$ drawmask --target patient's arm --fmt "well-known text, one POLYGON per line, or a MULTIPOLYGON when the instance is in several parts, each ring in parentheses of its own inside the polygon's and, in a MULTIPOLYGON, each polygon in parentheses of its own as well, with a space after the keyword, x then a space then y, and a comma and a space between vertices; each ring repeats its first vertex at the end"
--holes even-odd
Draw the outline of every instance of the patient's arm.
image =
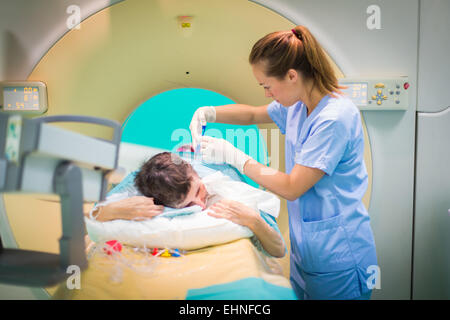
POLYGON ((117 219, 132 220, 139 220, 151 218, 162 213, 165 207, 159 205, 155 205, 152 198, 141 196, 134 196, 129 198, 108 203, 107 205, 98 206, 96 211, 92 214, 97 221, 103 222, 117 219))
POLYGON ((218 218, 224 218, 241 225, 248 227, 260 241, 264 249, 271 255, 275 257, 283 257, 285 253, 285 248, 284 243, 279 234, 279 233, 267 224, 257 211, 239 202, 230 200, 221 200, 210 207, 209 215, 218 218))

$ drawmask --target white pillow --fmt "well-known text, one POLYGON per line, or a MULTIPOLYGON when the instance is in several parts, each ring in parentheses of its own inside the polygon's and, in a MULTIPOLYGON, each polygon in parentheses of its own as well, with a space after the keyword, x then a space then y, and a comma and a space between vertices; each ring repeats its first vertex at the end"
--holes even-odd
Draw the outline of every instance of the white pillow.
POLYGON ((216 218, 209 216, 206 210, 188 215, 178 216, 174 218, 156 217, 142 221, 116 220, 105 222, 101 222, 86 218, 86 225, 89 236, 94 242, 105 242, 111 240, 116 240, 124 244, 141 247, 145 246, 149 248, 176 248, 184 250, 191 250, 213 245, 221 244, 242 238, 247 238, 253 235, 250 229, 236 224, 228 220, 216 218))

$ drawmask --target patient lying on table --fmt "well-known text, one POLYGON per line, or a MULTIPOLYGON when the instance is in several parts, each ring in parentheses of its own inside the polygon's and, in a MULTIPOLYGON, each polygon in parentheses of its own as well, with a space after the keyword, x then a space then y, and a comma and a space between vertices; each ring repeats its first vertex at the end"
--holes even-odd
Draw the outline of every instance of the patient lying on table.
POLYGON ((142 166, 134 181, 137 188, 141 194, 147 197, 153 198, 156 205, 161 205, 174 208, 183 208, 195 205, 199 205, 202 209, 206 209, 208 201, 210 197, 203 182, 190 164, 183 160, 175 154, 167 152, 163 152, 154 156, 145 163, 142 166))
POLYGON ((272 216, 274 222, 279 212, 279 199, 272 194, 252 187, 240 181, 235 181, 224 175, 219 171, 206 175, 201 179, 192 166, 174 153, 164 152, 156 155, 142 165, 134 180, 134 184, 137 190, 136 194, 130 193, 128 198, 107 203, 99 207, 98 220, 130 219, 124 212, 137 212, 136 207, 150 207, 156 210, 154 205, 179 209, 198 206, 203 210, 207 209, 207 214, 212 217, 227 219, 239 225, 249 228, 259 241, 265 251, 275 257, 282 257, 285 253, 284 243, 279 233, 267 223, 267 219, 263 218, 261 211, 272 216))

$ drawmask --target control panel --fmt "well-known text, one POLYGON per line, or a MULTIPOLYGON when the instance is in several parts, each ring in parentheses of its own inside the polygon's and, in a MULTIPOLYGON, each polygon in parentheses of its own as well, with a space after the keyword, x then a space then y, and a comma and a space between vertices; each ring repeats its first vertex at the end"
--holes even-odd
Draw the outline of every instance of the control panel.
POLYGON ((0 83, 0 104, 2 112, 9 112, 21 114, 42 114, 46 112, 48 108, 47 99, 47 89, 45 83, 38 81, 5 81, 0 83))
POLYGON ((339 79, 339 84, 348 87, 342 90, 355 104, 360 110, 404 110, 408 109, 408 90, 410 86, 407 77, 398 77, 396 78, 347 78, 339 79))

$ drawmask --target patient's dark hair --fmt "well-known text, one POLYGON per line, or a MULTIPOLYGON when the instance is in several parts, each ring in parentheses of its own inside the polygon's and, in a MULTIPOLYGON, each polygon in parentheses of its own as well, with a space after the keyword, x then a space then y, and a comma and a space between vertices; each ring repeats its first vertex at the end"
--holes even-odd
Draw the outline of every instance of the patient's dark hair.
POLYGON ((158 205, 162 205, 170 207, 175 207, 184 200, 188 193, 191 185, 193 169, 191 165, 175 154, 168 152, 164 152, 156 155, 151 158, 142 165, 134 181, 138 190, 145 196, 154 198, 154 203, 158 205))

